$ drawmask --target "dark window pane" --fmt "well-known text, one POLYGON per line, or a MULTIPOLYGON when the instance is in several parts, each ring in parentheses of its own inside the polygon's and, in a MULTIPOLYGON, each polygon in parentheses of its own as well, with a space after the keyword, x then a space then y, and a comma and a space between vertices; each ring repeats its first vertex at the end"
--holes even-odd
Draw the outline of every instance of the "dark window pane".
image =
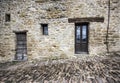
POLYGON ((82 42, 86 42, 87 41, 86 37, 87 39, 86 35, 82 35, 82 42))
POLYGON ((83 25, 82 28, 82 35, 86 35, 87 30, 87 26, 85 25, 83 25))
POLYGON ((10 22, 10 17, 11 19, 10 14, 6 14, 5 16, 5 20, 6 22, 10 22))
POLYGON ((80 43, 80 26, 76 26, 76 43, 80 43))
POLYGON ((46 25, 44 28, 44 35, 48 35, 48 27, 46 25))
POLYGON ((43 35, 48 35, 48 24, 41 24, 43 31, 43 35))
POLYGON ((84 25, 82 27, 82 42, 86 42, 87 38, 86 40, 87 36, 87 27, 88 26, 84 25))

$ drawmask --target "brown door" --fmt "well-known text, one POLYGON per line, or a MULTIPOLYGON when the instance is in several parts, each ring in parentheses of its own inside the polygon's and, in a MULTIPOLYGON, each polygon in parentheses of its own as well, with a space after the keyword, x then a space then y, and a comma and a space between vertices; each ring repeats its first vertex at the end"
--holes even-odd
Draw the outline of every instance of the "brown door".
POLYGON ((16 54, 15 59, 18 60, 27 60, 27 45, 26 40, 27 42, 26 37, 26 32, 18 32, 20 33, 16 33, 16 54))
POLYGON ((80 53, 88 53, 88 24, 87 23, 84 23, 80 24, 75 24, 75 53, 79 54, 80 53))

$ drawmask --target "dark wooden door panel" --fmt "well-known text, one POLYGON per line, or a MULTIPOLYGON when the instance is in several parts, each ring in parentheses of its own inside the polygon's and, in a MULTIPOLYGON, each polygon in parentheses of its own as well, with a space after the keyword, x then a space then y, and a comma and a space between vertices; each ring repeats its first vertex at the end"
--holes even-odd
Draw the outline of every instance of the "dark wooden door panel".
POLYGON ((88 52, 88 25, 86 24, 76 24, 75 27, 75 53, 79 53, 88 52))
POLYGON ((80 46, 81 48, 80 44, 76 44, 75 49, 77 53, 80 52, 81 49, 80 46))
POLYGON ((84 44, 82 44, 82 52, 87 52, 87 47, 86 43, 84 44))

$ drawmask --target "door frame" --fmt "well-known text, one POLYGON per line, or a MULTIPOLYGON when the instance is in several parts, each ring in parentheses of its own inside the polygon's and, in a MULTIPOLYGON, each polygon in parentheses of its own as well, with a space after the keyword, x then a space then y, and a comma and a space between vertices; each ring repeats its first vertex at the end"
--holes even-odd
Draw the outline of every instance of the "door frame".
MULTIPOLYGON (((81 23, 77 22, 79 23, 74 23, 75 28, 74 31, 74 53, 77 54, 89 54, 89 23, 87 22, 79 22, 81 23), (76 25, 81 25, 79 26, 86 25, 87 25, 87 36, 86 34, 87 38, 87 51, 86 52, 82 52, 78 53, 76 51, 76 25)), ((81 30, 80 29, 80 31, 81 31, 81 30)))
POLYGON ((15 34, 15 53, 14 60, 17 61, 24 61, 28 60, 27 51, 27 34, 28 30, 23 30, 25 31, 13 31, 15 34), (20 59, 22 60, 17 59, 17 34, 20 34, 18 33, 22 33, 26 34, 26 53, 27 59, 20 59))

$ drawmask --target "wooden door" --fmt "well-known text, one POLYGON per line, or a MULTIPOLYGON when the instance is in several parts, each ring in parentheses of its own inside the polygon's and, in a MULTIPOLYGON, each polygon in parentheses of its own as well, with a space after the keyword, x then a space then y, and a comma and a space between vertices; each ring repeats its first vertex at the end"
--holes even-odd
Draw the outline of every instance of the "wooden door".
POLYGON ((78 24, 75 24, 75 53, 79 54, 80 53, 88 53, 88 24, 86 23, 82 23, 78 24))
POLYGON ((26 32, 19 32, 21 33, 16 33, 16 54, 15 59, 18 60, 27 60, 27 42, 26 44, 27 41, 26 36, 26 32))

